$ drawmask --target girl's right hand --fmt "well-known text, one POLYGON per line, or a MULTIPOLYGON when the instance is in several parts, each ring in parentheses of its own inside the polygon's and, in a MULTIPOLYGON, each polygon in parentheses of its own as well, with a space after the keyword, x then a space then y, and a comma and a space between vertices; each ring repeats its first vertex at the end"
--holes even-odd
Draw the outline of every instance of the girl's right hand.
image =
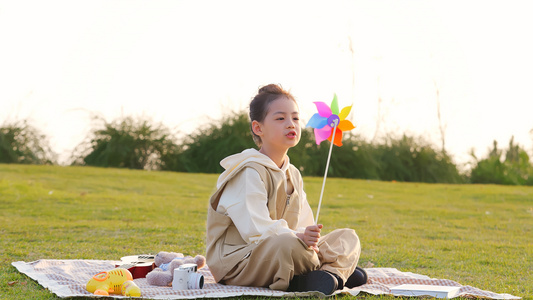
POLYGON ((315 225, 307 226, 304 233, 298 233, 297 236, 310 248, 311 248, 317 253, 319 252, 318 243, 318 242, 320 238, 320 233, 323 226, 322 224, 319 224, 315 225))

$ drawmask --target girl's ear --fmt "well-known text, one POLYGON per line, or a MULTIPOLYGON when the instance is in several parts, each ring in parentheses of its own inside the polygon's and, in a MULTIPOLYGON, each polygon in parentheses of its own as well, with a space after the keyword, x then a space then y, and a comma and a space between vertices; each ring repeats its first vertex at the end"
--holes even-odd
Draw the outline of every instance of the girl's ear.
POLYGON ((254 133, 258 136, 262 136, 262 127, 260 123, 258 121, 254 120, 253 122, 252 120, 252 129, 254 133))

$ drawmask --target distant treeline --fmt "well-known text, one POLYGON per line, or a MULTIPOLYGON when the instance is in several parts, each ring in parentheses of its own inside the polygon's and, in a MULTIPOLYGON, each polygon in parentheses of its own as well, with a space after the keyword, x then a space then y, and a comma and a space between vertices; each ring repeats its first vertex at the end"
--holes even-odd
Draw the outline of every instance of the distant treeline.
MULTIPOLYGON (((196 132, 179 140, 165 125, 142 118, 125 117, 109 122, 101 118, 97 118, 96 126, 85 140, 73 151, 71 159, 73 165, 80 165, 137 169, 148 169, 202 173, 219 173, 223 171, 219 163, 223 158, 249 148, 256 148, 251 135, 249 122, 246 112, 232 114, 201 128, 196 132)), ((356 134, 347 133, 344 137, 342 147, 334 147, 328 177, 356 178, 376 180, 439 183, 490 183, 512 185, 533 185, 533 166, 526 151, 516 144, 511 137, 508 149, 499 149, 495 140, 492 149, 484 158, 478 158, 472 154, 472 169, 466 172, 461 172, 448 155, 421 137, 409 136, 388 137, 378 142, 368 142, 356 134)), ((25 121, 24 120, 0 126, 0 163, 41 164, 54 164, 56 161, 45 136, 25 121)), ((303 129, 300 143, 289 151, 291 162, 306 176, 323 176, 330 143, 325 142, 316 146, 312 129, 303 129)))

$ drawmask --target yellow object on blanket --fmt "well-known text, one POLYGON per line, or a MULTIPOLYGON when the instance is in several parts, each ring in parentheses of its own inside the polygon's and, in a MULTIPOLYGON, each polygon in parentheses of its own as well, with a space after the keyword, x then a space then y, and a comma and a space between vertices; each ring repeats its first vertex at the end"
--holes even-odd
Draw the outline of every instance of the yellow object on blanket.
POLYGON ((106 272, 101 272, 93 276, 86 285, 86 290, 97 295, 121 294, 125 296, 129 296, 138 297, 142 295, 140 289, 133 281, 133 276, 127 269, 121 268, 116 268, 106 272))

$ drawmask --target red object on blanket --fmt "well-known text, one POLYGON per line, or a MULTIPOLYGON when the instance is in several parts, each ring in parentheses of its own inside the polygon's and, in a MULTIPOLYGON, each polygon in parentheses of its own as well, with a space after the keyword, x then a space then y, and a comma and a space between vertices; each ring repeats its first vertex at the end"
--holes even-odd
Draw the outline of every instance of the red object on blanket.
POLYGON ((141 278, 145 278, 147 274, 153 270, 156 266, 154 260, 156 256, 152 255, 142 254, 144 255, 138 255, 126 256, 121 258, 121 262, 115 265, 115 267, 120 268, 124 268, 131 272, 133 279, 141 278))

